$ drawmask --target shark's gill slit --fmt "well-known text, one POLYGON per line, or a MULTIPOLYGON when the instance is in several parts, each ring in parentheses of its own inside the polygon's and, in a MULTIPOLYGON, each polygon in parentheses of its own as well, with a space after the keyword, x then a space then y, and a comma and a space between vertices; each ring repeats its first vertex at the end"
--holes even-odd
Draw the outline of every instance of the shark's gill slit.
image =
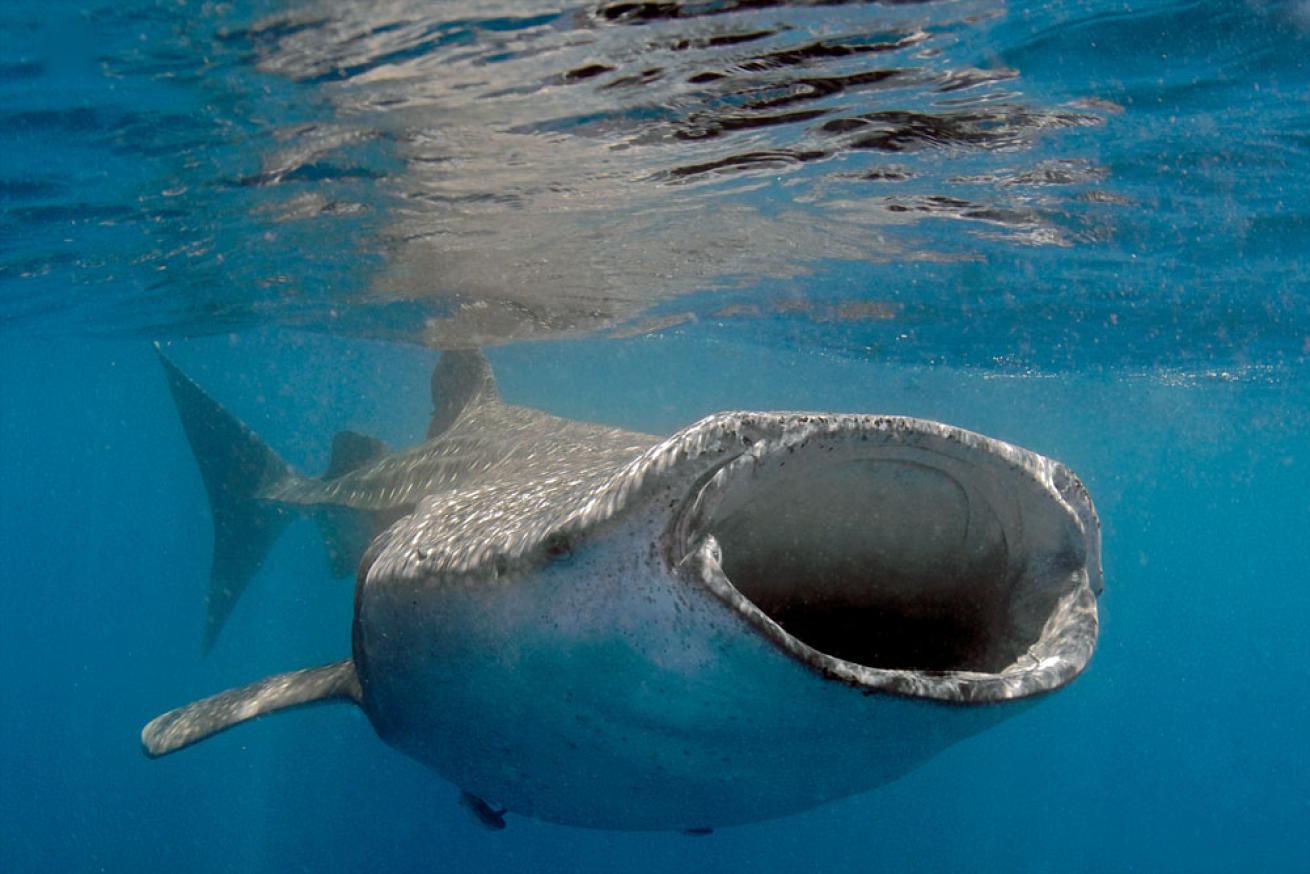
POLYGON ((1012 510, 993 507, 990 484, 945 457, 926 452, 853 453, 847 448, 803 447, 776 457, 746 458, 717 475, 697 499, 696 536, 714 536, 721 550, 721 568, 731 585, 792 636, 826 655, 874 668, 937 671, 999 672, 1018 661, 1040 636, 1041 626, 1021 605, 1025 579, 1013 565, 1007 529, 1019 527, 1012 510))

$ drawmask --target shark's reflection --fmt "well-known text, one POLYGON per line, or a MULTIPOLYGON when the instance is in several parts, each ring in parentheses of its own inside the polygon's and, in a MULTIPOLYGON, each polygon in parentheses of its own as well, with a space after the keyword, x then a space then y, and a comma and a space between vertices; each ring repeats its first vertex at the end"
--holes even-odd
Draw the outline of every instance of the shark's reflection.
POLYGON ((807 278, 844 264, 971 261, 995 246, 1070 246, 1084 237, 1078 218, 1105 172, 1090 157, 1035 148, 1071 128, 1100 125, 1108 109, 1092 100, 1055 102, 1027 95, 1021 71, 979 54, 986 35, 1006 13, 993 2, 891 4, 786 2, 602 3, 582 10, 551 3, 349 3, 320 0, 283 12, 229 37, 251 49, 260 69, 319 93, 333 106, 335 123, 290 127, 256 179, 290 194, 269 190, 274 220, 331 222, 352 215, 330 191, 368 177, 389 194, 375 249, 383 255, 369 288, 373 301, 425 301, 434 315, 412 331, 433 346, 455 348, 645 324, 639 313, 689 294, 786 281, 793 297, 806 298, 807 278))

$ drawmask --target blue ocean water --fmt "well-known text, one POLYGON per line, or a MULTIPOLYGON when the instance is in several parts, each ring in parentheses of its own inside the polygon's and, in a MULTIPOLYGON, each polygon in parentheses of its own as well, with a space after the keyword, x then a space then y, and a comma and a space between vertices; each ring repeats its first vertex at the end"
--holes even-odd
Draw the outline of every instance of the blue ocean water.
POLYGON ((0 539, 8 596, 1 626, 0 865, 5 870, 631 870, 1214 871, 1310 869, 1309 593, 1310 435, 1310 5, 1299 2, 613 3, 569 7, 528 1, 474 4, 90 2, 0 6, 0 539), (1084 478, 1103 520, 1102 638, 1090 669, 1070 687, 882 789, 782 820, 719 830, 709 838, 583 831, 513 817, 504 833, 484 831, 456 804, 457 788, 384 746, 351 707, 283 713, 156 762, 139 753, 139 727, 163 709, 271 673, 342 658, 350 649, 351 587, 330 577, 317 530, 302 521, 282 536, 210 656, 199 652, 212 535, 207 500, 149 341, 153 340, 301 471, 325 469, 333 433, 350 427, 403 447, 423 438, 434 346, 486 345, 506 398, 567 416, 663 434, 721 408, 899 412, 956 423, 1063 460, 1084 478))

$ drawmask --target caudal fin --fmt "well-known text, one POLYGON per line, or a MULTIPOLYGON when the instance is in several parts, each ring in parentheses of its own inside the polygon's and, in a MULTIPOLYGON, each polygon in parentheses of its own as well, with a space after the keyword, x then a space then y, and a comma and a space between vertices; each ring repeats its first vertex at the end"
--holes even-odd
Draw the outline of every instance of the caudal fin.
POLYGON ((247 686, 226 691, 163 714, 146 725, 140 734, 143 750, 147 756, 154 758, 176 751, 243 722, 271 713, 307 704, 339 700, 359 702, 361 697, 359 682, 352 659, 346 659, 328 665, 271 676, 247 686))
POLYGON ((265 555, 290 520, 284 507, 259 498, 271 485, 293 474, 288 465, 249 428, 210 397, 155 347, 210 500, 214 529, 214 549, 208 594, 204 647, 206 652, 212 647, 242 592, 261 566, 265 555))

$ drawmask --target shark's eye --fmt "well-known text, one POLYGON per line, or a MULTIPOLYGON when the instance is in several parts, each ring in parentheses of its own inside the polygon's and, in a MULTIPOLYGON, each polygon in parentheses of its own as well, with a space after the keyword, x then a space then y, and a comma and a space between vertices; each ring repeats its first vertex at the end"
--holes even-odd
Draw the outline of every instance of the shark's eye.
POLYGON ((543 544, 545 555, 553 562, 567 561, 572 556, 572 545, 568 536, 560 532, 555 532, 546 537, 543 544))

